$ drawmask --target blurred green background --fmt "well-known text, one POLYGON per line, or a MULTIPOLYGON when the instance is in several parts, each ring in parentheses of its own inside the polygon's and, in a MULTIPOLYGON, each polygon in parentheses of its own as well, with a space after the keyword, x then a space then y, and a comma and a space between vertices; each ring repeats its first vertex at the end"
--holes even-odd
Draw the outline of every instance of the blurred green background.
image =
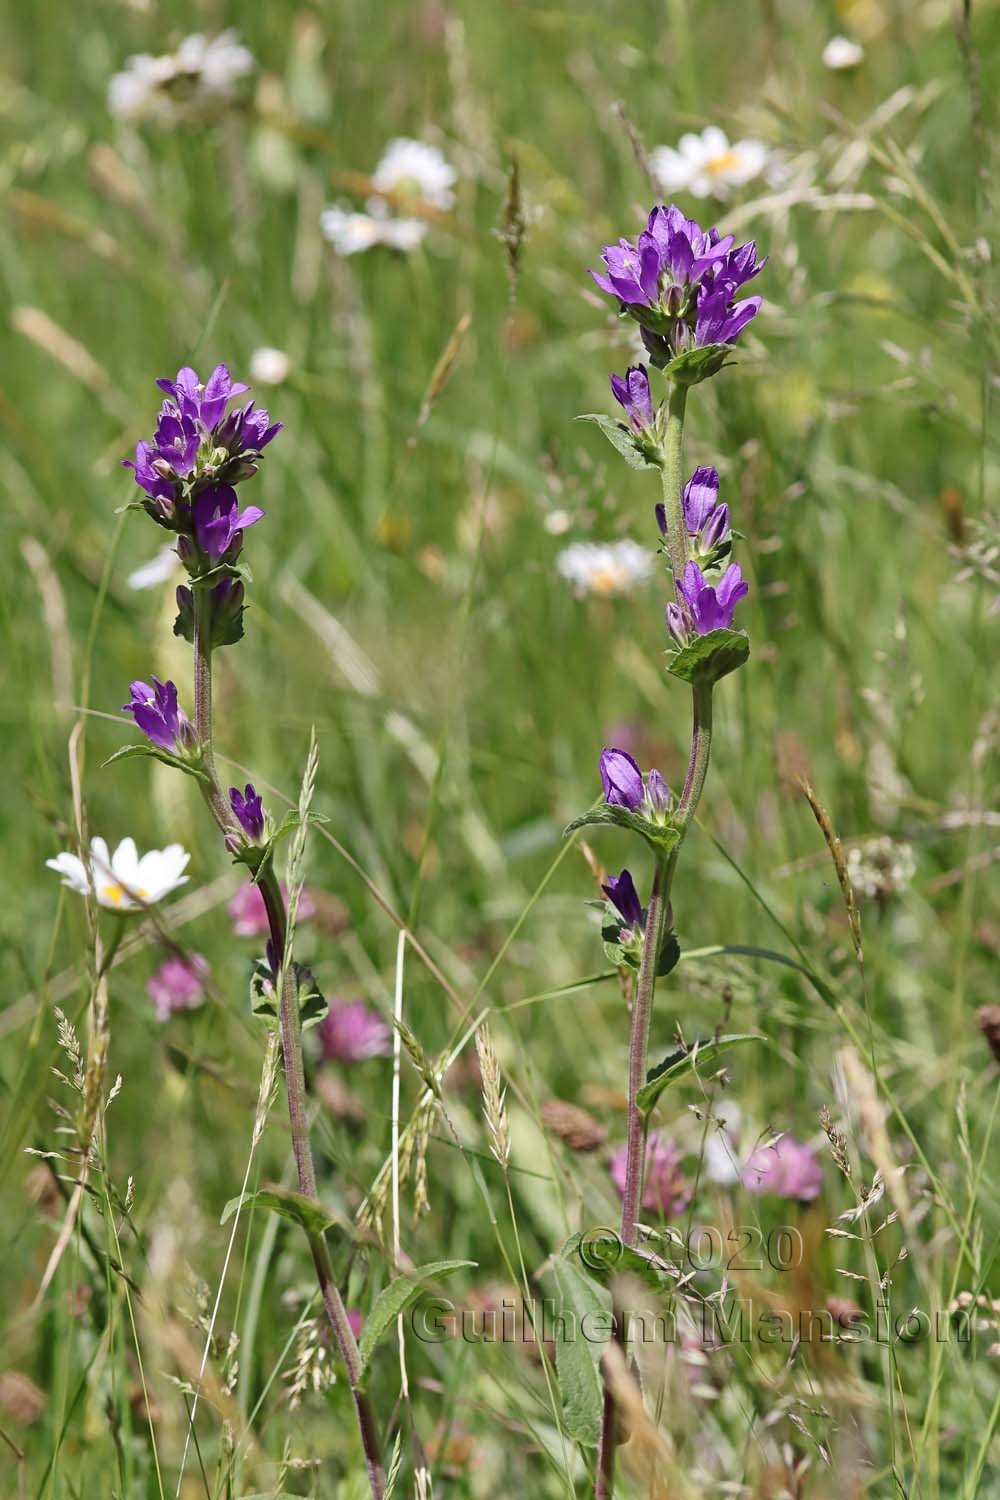
MULTIPOLYGON (((643 153, 710 124, 767 145, 768 169, 721 201, 677 195, 685 211, 759 243, 765 303, 730 370, 691 397, 685 461, 718 465, 752 591, 740 614, 754 641, 750 665, 719 688, 713 772, 673 897, 681 946, 750 945, 780 951, 825 978, 833 1006, 798 971, 739 954, 687 959, 658 994, 653 1055, 715 1029, 763 1033, 768 1043, 734 1054, 727 1083, 690 1080, 665 1096, 661 1122, 684 1150, 695 1224, 799 1224, 809 1252, 795 1289, 769 1271, 769 1296, 867 1301, 891 1266, 893 1308, 945 1309, 960 1291, 996 1295, 995 1069, 974 1012, 996 998, 997 656, 994 177, 1000 7, 992 3, 609 2, 214 5, 51 1, 43 10, 7 5, 0 97, 2 352, 5 900, 0 910, 3 1328, 0 1416, 2 1492, 50 1497, 174 1495, 186 1422, 181 1382, 193 1383, 229 1237, 218 1216, 244 1179, 263 1042, 244 998, 254 943, 234 937, 225 905, 238 883, 191 787, 153 761, 100 766, 131 734, 117 713, 131 678, 174 677, 191 707, 186 646, 172 635, 171 585, 130 589, 127 577, 168 539, 141 514, 117 512, 136 492, 119 461, 153 428, 159 376, 223 361, 242 379, 262 346, 287 354, 287 377, 256 392, 284 426, 251 490, 268 515, 246 538, 254 579, 245 641, 218 656, 217 750, 281 797, 296 798, 312 724, 321 744, 317 805, 339 845, 311 838, 307 881, 321 908, 300 941, 324 988, 391 1014, 397 928, 370 890, 411 923, 452 993, 408 950, 404 1013, 426 1057, 438 1057, 486 1007, 506 1080, 513 1141, 510 1202, 489 1150, 471 1044, 455 1062, 426 1146, 426 1212, 412 1220, 416 1164, 404 1189, 403 1248, 415 1263, 461 1257, 477 1263, 447 1288, 465 1306, 526 1278, 537 1296, 554 1294, 546 1263, 571 1232, 617 1215, 606 1155, 623 1137, 627 1016, 616 976, 550 995, 604 972, 592 870, 561 829, 597 795, 600 748, 624 741, 675 785, 687 759, 688 695, 663 673, 665 574, 617 594, 574 592, 555 561, 574 540, 656 542, 649 476, 630 472, 577 413, 610 410, 607 376, 635 359, 634 338, 585 276, 606 240, 636 233, 656 194, 643 153), (75 840, 68 744, 72 729, 91 830, 192 851, 173 938, 211 961, 209 1002, 160 1024, 145 989, 164 949, 152 928, 113 971, 106 1154, 52 1286, 33 1306, 75 1168, 24 1154, 65 1146, 56 1003, 84 1030, 90 943, 83 904, 43 864, 75 840), (319 227, 328 203, 364 205, 370 173, 395 135, 433 142, 457 170, 456 197, 414 253, 336 254, 319 227), (128 57, 231 25, 256 62, 226 100, 179 102, 167 120, 115 118, 105 91, 128 57), (807 1208, 712 1185, 698 1170, 712 1110, 724 1096, 751 1122, 812 1142, 824 1163, 824 1195, 807 1208), (862 900, 865 974, 858 973, 835 869, 796 779, 807 776, 860 867, 910 849, 914 873, 862 900), (595 1155, 574 1155, 540 1119, 551 1096, 586 1105, 608 1136, 595 1155), (825 1236, 880 1171, 907 1167, 854 1242, 825 1236), (849 1140, 851 1180, 838 1173, 819 1122, 824 1107, 849 1140), (822 49, 839 32, 864 44, 857 67, 824 67, 822 49)), ((623 1494, 996 1495, 997 1334, 986 1308, 972 1344, 711 1352, 698 1390, 681 1378, 655 1410, 663 1452, 623 1459, 623 1494)), ((214 1372, 238 1334, 238 1379, 203 1404, 183 1495, 364 1494, 343 1384, 289 1402, 290 1335, 311 1294, 308 1258, 292 1226, 256 1213, 242 1223, 215 1330, 214 1372)), ((425 1466, 437 1494, 588 1494, 588 1451, 567 1438, 544 1365, 517 1345, 410 1345, 408 1397, 388 1338, 371 1381, 382 1427, 401 1436, 401 1495, 425 1466)), ((321 1063, 311 1040, 323 1196, 350 1216, 387 1158, 392 1062, 321 1063)), ((376 1250, 331 1236, 349 1303, 365 1315, 388 1272, 376 1250)), ((291 1180, 281 1098, 252 1167, 261 1180, 291 1180)), ((590 840, 607 870, 644 858, 610 831, 590 840)), ((403 1121, 423 1086, 403 1055, 403 1121)))

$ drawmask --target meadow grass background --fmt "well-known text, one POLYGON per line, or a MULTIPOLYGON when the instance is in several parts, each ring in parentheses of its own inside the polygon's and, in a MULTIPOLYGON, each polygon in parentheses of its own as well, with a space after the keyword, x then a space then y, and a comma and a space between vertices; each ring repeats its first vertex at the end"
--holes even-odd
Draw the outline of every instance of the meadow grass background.
MULTIPOLYGON (((172 676, 191 694, 168 586, 137 594, 124 580, 163 540, 144 516, 115 514, 134 491, 119 462, 153 424, 156 376, 224 360, 240 376, 260 344, 289 352, 290 378, 261 397, 285 426, 252 490, 269 515, 247 538, 255 578, 245 642, 218 657, 218 751, 294 799, 314 724, 322 753, 316 808, 387 905, 410 921, 452 992, 407 952, 404 1014, 432 1059, 486 1009, 506 1080, 513 1142, 510 1201, 489 1149, 471 1043, 454 1064, 426 1151, 427 1212, 413 1222, 413 1179, 404 1187, 403 1249, 415 1264, 448 1257, 476 1262, 444 1287, 460 1306, 513 1294, 521 1259, 533 1295, 555 1295, 548 1263, 571 1232, 617 1217, 607 1151, 623 1138, 627 1017, 616 976, 549 995, 605 971, 588 864, 560 830, 597 795, 599 750, 629 725, 642 760, 676 782, 686 759, 688 695, 661 671, 663 576, 617 599, 577 599, 553 565, 568 540, 630 536, 654 546, 651 489, 573 416, 608 407, 607 375, 631 358, 631 338, 584 275, 606 240, 634 232, 653 197, 614 101, 648 147, 709 123, 763 138, 786 163, 781 186, 752 183, 720 208, 681 199, 767 252, 763 308, 732 369, 691 398, 686 460, 717 463, 740 532, 753 658, 719 689, 714 769, 673 898, 683 948, 755 944, 795 958, 827 983, 831 1006, 799 971, 743 956, 685 960, 657 995, 652 1055, 723 1026, 768 1039, 733 1056, 727 1086, 690 1080, 665 1094, 662 1118, 695 1178, 708 1099, 818 1147, 824 1194, 808 1207, 699 1184, 690 1222, 798 1227, 809 1252, 797 1274, 744 1278, 743 1293, 813 1308, 844 1295, 866 1308, 889 1267, 893 1309, 937 1312, 962 1290, 999 1296, 995 1065, 976 1027, 975 1008, 997 998, 997 585, 963 574, 954 546, 996 536, 994 124, 1000 9, 939 3, 645 3, 148 5, 6 6, 2 128, 3 724, 5 751, 0 1041, 2 1299, 0 1491, 56 1499, 174 1495, 193 1381, 229 1235, 218 1219, 245 1173, 264 1041, 245 999, 254 944, 233 937, 224 904, 237 882, 191 788, 151 761, 100 768, 130 733, 115 717, 131 677, 172 676), (34 1149, 59 1149, 57 1003, 83 1028, 89 949, 84 907, 43 865, 74 840, 68 737, 83 721, 82 796, 93 831, 193 853, 177 938, 212 962, 210 1003, 161 1027, 144 988, 162 953, 154 935, 113 970, 106 1166, 43 1304, 32 1305, 64 1208, 34 1149), (412 258, 379 251, 338 261, 320 236, 319 217, 400 133, 436 140, 460 172, 457 205, 412 258), (116 124, 104 88, 126 57, 234 23, 259 64, 235 109, 172 129, 116 124), (805 773, 847 842, 887 833, 915 850, 913 885, 863 912, 863 980, 831 859, 795 778, 805 773), (575 1157, 539 1121, 550 1096, 584 1103, 609 1131, 607 1149, 575 1157), (527 233, 513 284, 500 241, 511 154, 518 156, 527 233), (851 1241, 825 1235, 883 1168, 907 1167, 851 1241), (843 75, 822 68, 822 44, 846 26, 866 41, 864 65, 843 75), (417 421, 436 365, 461 319, 468 319, 451 380, 417 421), (849 1140, 851 1181, 836 1169, 818 1120, 824 1105, 849 1140), (135 1179, 129 1217, 112 1202, 135 1179)), ((998 1334, 985 1317, 972 1343, 739 1347, 710 1354, 695 1391, 673 1355, 648 1425, 621 1457, 624 1495, 1000 1495, 998 1334)), ((257 1211, 240 1224, 183 1495, 364 1494, 345 1385, 288 1404, 289 1337, 312 1292, 307 1253, 294 1226, 257 1211), (229 1333, 239 1336, 237 1380, 221 1390, 229 1333)), ((567 1439, 543 1364, 516 1344, 408 1343, 408 1396, 391 1336, 375 1358, 371 1389, 383 1429, 402 1434, 399 1495, 425 1466, 438 1496, 588 1494, 587 1454, 567 1439)), ((324 989, 391 1011, 397 928, 337 847, 314 835, 307 874, 325 915, 299 935, 324 989)), ((350 1218, 387 1157, 392 1061, 315 1068, 316 1142, 324 1200, 350 1218)), ((385 1258, 337 1230, 330 1237, 349 1303, 364 1315, 388 1276, 385 1258)), ((291 1181, 285 1103, 276 1099, 251 1180, 291 1181)), ((590 841, 609 870, 636 853, 609 831, 590 841)), ((423 1086, 404 1056, 403 1120, 423 1086)))

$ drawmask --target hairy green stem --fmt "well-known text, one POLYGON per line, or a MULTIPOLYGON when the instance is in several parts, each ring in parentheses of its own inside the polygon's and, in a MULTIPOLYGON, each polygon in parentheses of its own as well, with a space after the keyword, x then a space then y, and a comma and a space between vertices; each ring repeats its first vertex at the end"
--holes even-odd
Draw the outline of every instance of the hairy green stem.
POLYGON ((664 445, 664 461, 661 473, 664 507, 667 524, 667 553, 675 582, 680 583, 689 557, 688 533, 683 510, 682 487, 682 442, 687 393, 687 387, 675 383, 670 387, 667 404, 667 418, 664 445))
MULTIPOLYGON (((659 958, 665 932, 672 885, 680 848, 701 799, 710 760, 713 700, 711 683, 694 683, 692 690, 692 733, 688 767, 675 815, 681 839, 670 853, 657 858, 647 915, 644 941, 632 1010, 629 1059, 626 1175, 622 1203, 621 1238, 624 1245, 635 1245, 645 1164, 646 1122, 637 1102, 638 1092, 646 1080, 649 1035, 659 958)), ((606 1380, 594 1500, 609 1500, 613 1493, 614 1460, 617 1441, 617 1423, 614 1397, 606 1380)), ((625 1310, 614 1308, 613 1338, 624 1350, 626 1342, 625 1310)))
POLYGON ((212 722, 212 666, 211 605, 209 589, 205 584, 193 583, 193 650, 195 729, 202 757, 201 764, 205 779, 200 782, 205 800, 221 832, 226 835, 236 832, 236 825, 221 787, 214 761, 212 722))
MULTIPOLYGON (((291 962, 286 962, 287 917, 279 883, 271 864, 258 876, 270 932, 273 961, 280 988, 279 1021, 291 1136, 299 1190, 309 1200, 316 1200, 316 1179, 310 1141, 296 974, 291 962)), ((331 1331, 347 1372, 373 1500, 384 1500, 384 1478, 377 1427, 363 1379, 363 1370, 359 1350, 336 1282, 326 1242, 321 1235, 309 1234, 309 1245, 331 1331)), ((196 586, 194 590, 194 684, 195 726, 201 750, 204 778, 199 783, 209 810, 227 841, 238 832, 215 768, 212 740, 212 650, 208 592, 196 586)))

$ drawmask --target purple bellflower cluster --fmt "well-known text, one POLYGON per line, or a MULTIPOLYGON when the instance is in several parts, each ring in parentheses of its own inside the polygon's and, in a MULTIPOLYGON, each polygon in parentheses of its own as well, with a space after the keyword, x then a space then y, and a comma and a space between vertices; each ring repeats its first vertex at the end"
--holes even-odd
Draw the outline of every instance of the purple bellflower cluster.
POLYGON ((696 221, 687 219, 675 205, 656 205, 635 244, 624 238, 602 250, 605 272, 589 272, 600 289, 617 300, 621 311, 639 322, 643 342, 654 364, 663 368, 689 349, 733 344, 758 311, 762 300, 758 295, 738 300, 736 295, 761 270, 765 262, 757 258, 756 245, 752 241, 734 248, 734 236, 721 236, 714 227, 705 232, 696 221))
MULTIPOLYGON (((264 517, 264 510, 252 504, 241 509, 235 486, 256 473, 264 450, 283 427, 252 401, 230 408, 230 402, 248 391, 247 385, 232 380, 228 367, 220 363, 203 385, 194 369, 182 366, 175 379, 161 379, 156 383, 165 394, 152 440, 138 442, 134 460, 125 460, 144 496, 138 504, 161 526, 177 535, 177 552, 193 581, 212 580, 210 617, 213 645, 229 644, 241 638, 244 585, 237 566, 245 531, 264 517)), ((175 631, 190 641, 194 632, 192 589, 182 586, 177 593, 179 613, 175 631)))
MULTIPOLYGON (((657 205, 635 243, 624 239, 602 250, 603 271, 590 273, 598 288, 616 300, 620 313, 637 321, 650 366, 663 372, 666 390, 662 402, 653 395, 649 369, 636 364, 611 377, 611 391, 625 421, 594 413, 589 416, 632 469, 659 471, 663 498, 654 511, 671 577, 673 596, 664 608, 668 633, 667 672, 688 684, 692 695, 691 749, 680 795, 675 800, 658 769, 645 774, 626 749, 606 747, 599 758, 603 800, 571 823, 568 831, 588 825, 612 825, 642 837, 656 861, 646 906, 628 868, 601 885, 608 902, 602 932, 606 954, 631 985, 627 1142, 615 1156, 612 1171, 622 1196, 621 1239, 626 1246, 636 1245, 641 1208, 678 1213, 691 1195, 679 1172, 679 1157, 669 1141, 656 1144, 648 1132, 649 1084, 662 1070, 647 1071, 656 980, 669 974, 681 955, 673 927, 672 889, 681 850, 701 799, 711 758, 714 684, 749 658, 749 637, 734 624, 736 606, 749 592, 739 564, 731 560, 733 538, 729 505, 719 501, 719 474, 713 466, 697 467, 685 481, 682 459, 684 421, 689 390, 722 371, 734 345, 761 307, 761 297, 742 293, 764 266, 753 241, 736 247, 732 236, 704 229, 675 206, 657 205)), ((606 1396, 593 1493, 602 1500, 611 1495, 617 1430, 614 1396, 606 1396)))
MULTIPOLYGON (((179 613, 173 630, 192 643, 193 725, 180 707, 175 683, 135 681, 125 708, 145 735, 148 743, 123 747, 118 756, 152 754, 194 777, 226 849, 254 877, 240 894, 239 930, 268 935, 264 958, 256 960, 251 975, 251 1013, 279 1035, 299 1196, 304 1204, 317 1198, 302 1041, 302 1030, 323 1021, 328 1008, 310 970, 293 957, 294 922, 309 915, 306 893, 299 883, 290 901, 274 869, 274 847, 285 833, 319 818, 307 807, 316 771, 315 743, 311 749, 304 801, 275 828, 253 783, 224 790, 216 769, 213 740, 213 650, 241 639, 246 569, 240 558, 245 531, 265 517, 260 506, 241 506, 236 487, 257 472, 262 453, 282 428, 252 402, 237 404, 249 387, 232 379, 227 366, 219 364, 204 385, 190 366, 157 383, 165 395, 152 441, 139 443, 129 466, 144 497, 133 505, 177 537, 177 554, 188 572, 188 584, 177 591, 179 613)), ((365 1387, 363 1362, 323 1236, 309 1231, 311 1249, 329 1329, 344 1366, 354 1406, 372 1500, 383 1500, 385 1484, 377 1422, 365 1387)), ((202 975, 174 967, 161 972, 151 992, 159 1015, 196 1003, 202 975)), ((369 1035, 352 1042, 375 1055, 383 1049, 384 1037, 369 1035)))

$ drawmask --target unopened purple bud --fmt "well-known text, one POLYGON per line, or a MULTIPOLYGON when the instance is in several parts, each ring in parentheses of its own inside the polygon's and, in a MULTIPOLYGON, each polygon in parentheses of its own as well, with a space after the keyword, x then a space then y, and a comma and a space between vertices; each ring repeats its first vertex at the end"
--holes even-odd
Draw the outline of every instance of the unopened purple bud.
POLYGON ((668 603, 665 610, 667 626, 671 636, 680 648, 687 646, 688 636, 687 623, 683 611, 680 606, 675 603, 668 603))
POLYGON ((653 768, 647 775, 647 797, 651 810, 658 814, 665 814, 670 811, 673 799, 670 790, 660 772, 653 768))
POLYGON ((700 532, 698 539, 698 551, 706 557, 730 534, 730 512, 727 504, 720 504, 712 511, 700 532))
POLYGON ((263 837, 265 825, 265 817, 262 800, 251 783, 247 783, 243 794, 235 787, 229 788, 229 797, 232 810, 249 840, 254 843, 259 843, 263 837))
POLYGON ((643 930, 645 915, 630 872, 625 868, 618 877, 609 877, 608 882, 601 887, 622 918, 627 927, 633 927, 643 930))
POLYGON ((715 467, 698 467, 692 474, 684 486, 682 498, 685 521, 688 531, 692 535, 698 535, 718 504, 719 476, 715 467))
POLYGON ((668 537, 668 525, 665 504, 661 502, 656 504, 655 509, 655 515, 658 528, 665 539, 668 537))
POLYGON ((186 566, 191 564, 195 559, 197 554, 193 543, 190 537, 182 534, 178 538, 176 550, 179 558, 186 566))
POLYGON ((640 366, 632 366, 627 370, 624 378, 614 375, 610 377, 612 392, 615 398, 625 411, 633 430, 641 433, 653 425, 653 408, 648 376, 644 368, 640 366))
POLYGON ((600 771, 605 799, 609 805, 620 805, 634 812, 641 804, 644 797, 644 788, 642 774, 635 760, 626 751, 605 747, 600 758, 600 771))
POLYGON ((172 476, 173 472, 171 464, 166 460, 161 458, 153 459, 150 465, 151 469, 162 478, 168 478, 172 476))

